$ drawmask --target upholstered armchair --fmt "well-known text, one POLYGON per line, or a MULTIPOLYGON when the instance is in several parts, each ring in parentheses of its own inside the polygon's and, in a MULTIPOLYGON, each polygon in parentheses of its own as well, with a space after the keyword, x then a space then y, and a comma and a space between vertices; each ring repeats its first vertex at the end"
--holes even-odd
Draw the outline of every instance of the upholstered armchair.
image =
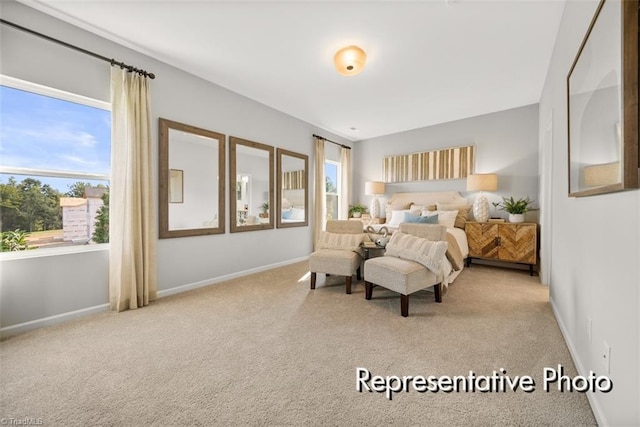
POLYGON ((441 225, 401 223, 399 232, 394 233, 386 247, 385 256, 373 258, 366 261, 364 265, 365 287, 365 299, 371 300, 373 287, 377 285, 399 293, 401 298, 401 316, 408 317, 409 295, 420 290, 434 286, 436 302, 442 302, 442 283, 445 273, 447 244, 446 239, 446 227, 441 225))
POLYGON ((321 233, 316 246, 316 251, 311 254, 309 261, 309 267, 311 274, 310 289, 316 289, 316 273, 322 273, 346 277, 346 293, 351 295, 352 276, 355 272, 359 281, 361 277, 362 250, 361 245, 365 237, 361 221, 335 220, 328 220, 326 226, 327 231, 321 233))

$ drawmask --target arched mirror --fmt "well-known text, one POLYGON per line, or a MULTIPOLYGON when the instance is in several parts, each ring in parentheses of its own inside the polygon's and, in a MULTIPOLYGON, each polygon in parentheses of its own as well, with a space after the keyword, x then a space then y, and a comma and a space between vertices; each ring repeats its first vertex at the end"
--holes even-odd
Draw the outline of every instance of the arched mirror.
POLYGON ((277 217, 277 227, 280 228, 304 226, 308 226, 308 156, 279 148, 277 150, 277 193, 276 198, 278 202, 277 217))
POLYGON ((225 233, 225 135, 188 125, 160 118, 159 123, 160 148, 159 153, 159 169, 160 173, 159 194, 159 216, 160 238, 170 238, 225 233))
POLYGON ((273 206, 274 172, 274 148, 271 146, 230 136, 229 142, 230 164, 230 232, 237 232, 268 229, 274 228, 273 206))
POLYGON ((567 78, 569 162, 569 196, 580 197, 638 188, 640 184, 638 162, 638 3, 633 1, 601 0, 567 78))

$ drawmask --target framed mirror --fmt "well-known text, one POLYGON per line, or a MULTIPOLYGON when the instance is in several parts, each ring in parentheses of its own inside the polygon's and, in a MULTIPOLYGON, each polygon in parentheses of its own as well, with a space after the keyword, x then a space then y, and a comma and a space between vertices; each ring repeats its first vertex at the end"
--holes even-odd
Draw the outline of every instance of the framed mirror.
POLYGON ((308 156, 279 148, 277 150, 277 182, 276 186, 277 192, 276 196, 277 204, 277 218, 276 223, 278 228, 308 226, 308 196, 308 156))
POLYGON ((160 147, 159 152, 159 238, 170 238, 225 233, 225 135, 174 121, 159 118, 160 147))
POLYGON ((274 204, 274 148, 271 146, 235 137, 229 137, 229 158, 230 178, 229 182, 230 204, 230 232, 238 232, 269 229, 274 228, 273 208, 274 204))
POLYGON ((567 77, 569 162, 569 196, 580 197, 638 188, 639 181, 638 140, 638 1, 601 0, 567 77))

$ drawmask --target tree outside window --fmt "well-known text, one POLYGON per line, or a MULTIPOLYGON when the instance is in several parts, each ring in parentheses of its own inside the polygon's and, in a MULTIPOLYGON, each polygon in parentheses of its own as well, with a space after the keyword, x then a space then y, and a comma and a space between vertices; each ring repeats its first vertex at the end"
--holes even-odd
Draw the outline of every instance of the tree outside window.
POLYGON ((326 194, 326 220, 338 219, 339 206, 340 188, 339 181, 340 183, 340 163, 327 160, 325 164, 326 194))
POLYGON ((2 251, 16 251, 39 248, 108 242, 108 199, 111 141, 111 116, 109 104, 0 75, 0 128, 2 157, 0 157, 0 232, 2 236, 2 251))

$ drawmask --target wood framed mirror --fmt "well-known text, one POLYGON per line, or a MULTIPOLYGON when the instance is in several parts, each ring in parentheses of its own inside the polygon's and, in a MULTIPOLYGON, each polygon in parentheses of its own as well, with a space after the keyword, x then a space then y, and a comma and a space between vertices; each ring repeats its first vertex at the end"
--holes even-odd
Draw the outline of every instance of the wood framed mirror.
POLYGON ((230 232, 239 232, 269 229, 274 228, 274 190, 274 147, 264 144, 235 137, 229 137, 229 160, 230 176, 229 183, 230 205, 230 232))
POLYGON ((569 164, 569 196, 576 197, 587 196, 639 188, 638 117, 638 0, 601 0, 567 77, 569 164))
POLYGON ((277 207, 276 211, 277 218, 276 223, 278 228, 308 226, 309 206, 308 200, 309 196, 308 187, 308 156, 284 149, 277 148, 277 175, 276 193, 277 207))
POLYGON ((225 233, 225 135, 178 122, 159 118, 159 173, 160 177, 159 188, 159 235, 160 239, 225 233))

